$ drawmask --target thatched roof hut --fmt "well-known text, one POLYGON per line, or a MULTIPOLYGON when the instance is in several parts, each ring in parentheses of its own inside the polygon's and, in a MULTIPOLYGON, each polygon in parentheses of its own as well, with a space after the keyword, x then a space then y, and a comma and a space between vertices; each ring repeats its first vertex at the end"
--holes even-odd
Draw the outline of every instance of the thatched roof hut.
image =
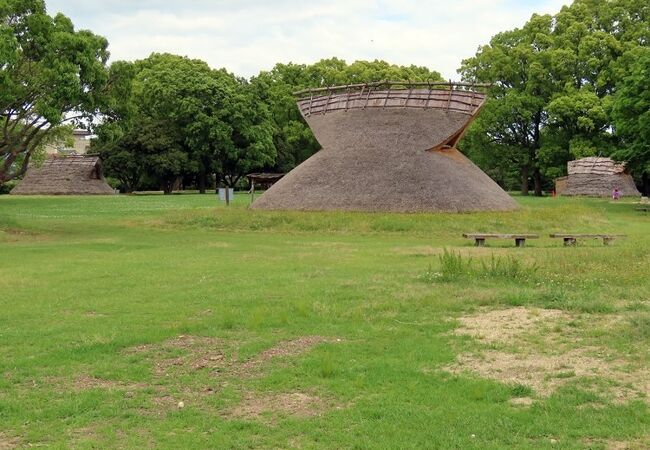
POLYGON ((49 157, 40 167, 31 166, 20 183, 10 193, 17 195, 101 195, 113 194, 114 190, 107 184, 103 176, 99 156, 68 156, 66 157, 49 157))
POLYGON ((612 159, 603 157, 588 157, 568 162, 568 176, 556 179, 556 194, 566 196, 583 196, 606 197, 611 196, 614 189, 618 189, 621 196, 641 196, 631 175, 627 173, 624 164, 616 163, 612 159))
POLYGON ((296 93, 302 96, 298 103, 301 112, 323 148, 285 176, 253 203, 252 208, 279 210, 339 210, 408 212, 429 211, 446 211, 511 210, 517 207, 513 199, 483 172, 455 148, 457 143, 485 101, 485 94, 472 90, 469 85, 389 82, 319 89, 296 93))

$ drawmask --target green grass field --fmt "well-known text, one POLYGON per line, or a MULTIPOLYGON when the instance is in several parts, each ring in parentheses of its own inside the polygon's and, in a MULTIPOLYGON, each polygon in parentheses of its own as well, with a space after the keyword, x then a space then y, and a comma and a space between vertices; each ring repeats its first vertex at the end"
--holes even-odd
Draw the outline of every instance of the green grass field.
POLYGON ((51 448, 409 448, 502 449, 506 448, 617 449, 650 447, 650 218, 624 202, 517 197, 523 208, 514 213, 446 214, 389 214, 262 212, 247 210, 248 198, 241 195, 228 209, 211 195, 0 198, 0 449, 40 446, 51 448), (509 241, 489 241, 486 248, 476 248, 460 234, 473 231, 540 233, 521 250, 509 241), (625 233, 629 236, 609 246, 588 239, 569 249, 547 235, 560 231, 625 233))

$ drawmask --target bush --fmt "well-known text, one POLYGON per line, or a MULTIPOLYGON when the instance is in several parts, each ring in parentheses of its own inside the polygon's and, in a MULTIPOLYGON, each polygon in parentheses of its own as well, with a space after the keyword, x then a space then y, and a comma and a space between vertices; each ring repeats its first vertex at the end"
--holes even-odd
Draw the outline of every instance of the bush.
POLYGON ((9 194, 12 189, 18 184, 18 181, 14 180, 10 180, 12 181, 5 182, 4 184, 0 184, 0 195, 7 194, 9 194))

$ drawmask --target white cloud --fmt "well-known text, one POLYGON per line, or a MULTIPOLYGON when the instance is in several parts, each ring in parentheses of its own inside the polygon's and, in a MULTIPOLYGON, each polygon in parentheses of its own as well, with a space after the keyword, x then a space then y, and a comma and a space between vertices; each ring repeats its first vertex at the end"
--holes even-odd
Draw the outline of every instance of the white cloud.
POLYGON ((60 11, 72 18, 78 28, 88 28, 108 38, 113 60, 121 59, 132 60, 146 57, 152 52, 170 52, 202 59, 214 67, 225 67, 238 75, 251 76, 280 62, 312 63, 322 58, 336 56, 351 61, 359 59, 383 59, 393 63, 422 65, 441 72, 447 78, 457 79, 456 71, 462 59, 472 56, 480 45, 487 43, 493 34, 523 25, 533 13, 556 13, 568 0, 517 1, 513 0, 458 0, 454 2, 411 0, 380 1, 362 0, 303 1, 293 0, 262 1, 258 0, 197 0, 170 3, 163 0, 115 0, 111 2, 100 0, 48 0, 48 10, 52 13, 60 11))

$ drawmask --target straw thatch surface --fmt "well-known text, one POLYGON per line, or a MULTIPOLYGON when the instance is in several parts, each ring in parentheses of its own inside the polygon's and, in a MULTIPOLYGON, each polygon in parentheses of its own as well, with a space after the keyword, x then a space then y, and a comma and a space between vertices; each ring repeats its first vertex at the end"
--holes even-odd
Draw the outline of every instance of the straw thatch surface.
POLYGON ((556 179, 556 194, 567 196, 581 196, 610 197, 617 187, 621 196, 641 196, 630 174, 625 173, 625 165, 616 163, 609 158, 599 157, 588 157, 568 162, 568 176, 556 179))
MULTIPOLYGON (((432 107, 378 107, 337 110, 320 114, 304 115, 323 149, 289 173, 252 204, 253 208, 283 210, 344 210, 413 212, 426 211, 447 211, 510 210, 517 208, 516 203, 491 179, 456 149, 442 147, 445 142, 452 143, 472 118, 470 113, 432 107)), ((301 103, 301 109, 309 106, 301 103)))
POLYGON ((625 172, 625 164, 615 163, 612 159, 603 157, 587 157, 581 159, 568 162, 567 166, 569 175, 578 174, 609 175, 621 174, 625 172))
POLYGON ((570 175, 556 180, 556 190, 557 194, 565 196, 581 196, 608 197, 612 196, 613 190, 617 187, 621 196, 641 196, 641 194, 637 189, 631 175, 624 173, 611 175, 577 174, 570 175))
POLYGON ((23 179, 10 193, 16 195, 102 195, 113 194, 114 190, 108 185, 103 177, 99 158, 94 156, 70 156, 66 157, 54 157, 47 160, 39 167, 33 166, 29 168, 23 179))

